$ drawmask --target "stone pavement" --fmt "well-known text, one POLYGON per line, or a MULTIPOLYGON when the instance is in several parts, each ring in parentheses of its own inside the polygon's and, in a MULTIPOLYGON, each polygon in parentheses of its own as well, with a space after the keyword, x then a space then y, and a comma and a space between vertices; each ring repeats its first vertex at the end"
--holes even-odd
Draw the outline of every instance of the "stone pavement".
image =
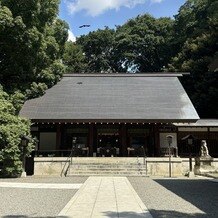
POLYGON ((74 184, 82 184, 86 181, 88 177, 47 177, 49 176, 44 177, 28 176, 29 177, 22 178, 0 179, 0 183, 4 183, 4 186, 11 186, 9 187, 0 187, 0 217, 3 218, 33 218, 31 217, 40 218, 51 217, 55 218, 75 194, 79 189, 62 189, 63 184, 72 188, 74 184), (41 188, 46 186, 46 184, 52 184, 53 188, 41 188), (20 187, 14 187, 13 183, 18 183, 20 187), (38 188, 32 188, 35 187, 30 185, 35 183, 38 188), (26 183, 28 183, 29 188, 26 187, 26 183), (56 188, 53 187, 57 184, 56 188))
POLYGON ((81 184, 66 184, 48 183, 25 183, 7 182, 0 182, 0 187, 9 188, 20 188, 37 189, 78 189, 83 185, 81 184))
POLYGON ((218 183, 214 179, 208 178, 203 178, 196 177, 192 179, 188 178, 153 178, 129 177, 128 179, 139 196, 148 209, 152 216, 156 218, 192 218, 194 217, 199 218, 203 218, 218 217, 218 183))
POLYGON ((218 184, 216 179, 202 177, 188 178, 161 178, 155 177, 151 178, 143 177, 99 177, 94 177, 31 177, 12 179, 0 179, 0 217, 6 218, 13 217, 35 217, 39 218, 46 217, 56 217, 67 218, 72 217, 76 218, 97 217, 118 218, 116 217, 139 218, 147 217, 162 218, 194 218, 203 218, 218 217, 218 184))
POLYGON ((149 212, 146 207, 141 200, 126 177, 89 177, 88 179, 79 190, 73 197, 59 214, 59 216, 65 217, 82 218, 98 218, 102 217, 127 218, 153 218, 149 212))

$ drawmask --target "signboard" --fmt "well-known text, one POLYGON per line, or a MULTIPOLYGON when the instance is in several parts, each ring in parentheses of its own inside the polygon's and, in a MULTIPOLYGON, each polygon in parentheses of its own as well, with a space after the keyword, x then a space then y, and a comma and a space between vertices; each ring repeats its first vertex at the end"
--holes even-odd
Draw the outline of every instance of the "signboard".
POLYGON ((98 133, 118 133, 119 131, 119 129, 115 128, 100 128, 102 129, 98 129, 98 133))
POLYGON ((164 125, 166 126, 162 126, 159 128, 159 132, 176 132, 176 127, 174 126, 168 125, 164 125))
POLYGON ((128 129, 128 133, 133 134, 145 134, 149 133, 149 129, 144 129, 139 128, 135 129, 128 129))
POLYGON ((67 133, 88 133, 88 129, 86 128, 75 128, 71 129, 67 129, 67 133))

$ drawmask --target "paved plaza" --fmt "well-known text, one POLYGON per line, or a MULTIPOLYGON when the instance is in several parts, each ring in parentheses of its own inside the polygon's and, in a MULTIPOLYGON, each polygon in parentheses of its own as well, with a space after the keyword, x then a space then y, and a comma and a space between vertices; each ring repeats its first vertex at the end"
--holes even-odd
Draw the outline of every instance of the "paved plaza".
POLYGON ((133 218, 180 217, 218 217, 218 184, 217 180, 204 178, 196 178, 192 179, 184 178, 157 178, 135 177, 96 177, 66 177, 62 178, 58 177, 31 177, 15 179, 0 179, 0 217, 52 217, 71 218, 106 217, 110 218, 121 217, 133 218))

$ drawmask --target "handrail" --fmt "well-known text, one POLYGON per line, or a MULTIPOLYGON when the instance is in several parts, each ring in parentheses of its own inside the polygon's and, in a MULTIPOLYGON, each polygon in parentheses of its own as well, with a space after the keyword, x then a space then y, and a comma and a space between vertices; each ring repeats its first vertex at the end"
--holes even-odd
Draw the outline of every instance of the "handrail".
POLYGON ((72 159, 74 147, 72 146, 70 154, 67 158, 67 159, 61 172, 60 176, 62 177, 63 173, 66 178, 67 173, 69 168, 72 163, 72 159), (68 165, 66 171, 64 172, 65 167, 68 162, 68 165))
POLYGON ((143 165, 144 163, 146 170, 145 168, 146 174, 147 177, 147 162, 146 158, 147 158, 144 146, 143 149, 143 165))

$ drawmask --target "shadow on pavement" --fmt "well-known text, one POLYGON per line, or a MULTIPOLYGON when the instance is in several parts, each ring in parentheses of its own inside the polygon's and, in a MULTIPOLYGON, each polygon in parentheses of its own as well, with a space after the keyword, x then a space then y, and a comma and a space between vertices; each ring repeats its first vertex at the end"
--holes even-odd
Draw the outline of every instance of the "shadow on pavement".
MULTIPOLYGON (((199 214, 198 213, 192 214, 183 213, 175 211, 171 211, 157 210, 150 210, 148 211, 152 214, 153 218, 204 218, 208 217, 207 215, 199 214)), ((149 216, 142 215, 144 214, 139 214, 131 212, 123 212, 119 213, 119 217, 117 213, 109 211, 104 213, 104 216, 110 218, 118 218, 116 217, 123 218, 152 218, 148 215, 149 216)))
MULTIPOLYGON (((154 181, 158 183, 164 187, 178 196, 189 202, 205 213, 207 214, 205 215, 199 215, 196 217, 218 217, 218 183, 213 182, 209 180, 192 180, 160 179, 154 179, 154 181)), ((192 217, 188 215, 184 217, 192 217)))
POLYGON ((172 211, 168 210, 169 211, 161 210, 152 210, 154 209, 150 210, 150 212, 154 218, 209 218, 209 216, 205 214, 195 213, 189 214, 191 213, 184 213, 176 211, 172 211))
MULTIPOLYGON (((153 218, 204 218, 209 217, 208 215, 198 214, 190 214, 182 213, 175 211, 154 210, 153 210, 148 211, 152 214, 153 218)), ((113 218, 151 218, 148 213, 148 216, 143 215, 145 214, 141 214, 130 212, 120 212, 119 215, 115 212, 112 212, 108 211, 103 214, 104 217, 113 218)), ((40 217, 30 216, 14 215, 9 215, 7 216, 3 216, 3 218, 33 218, 31 217, 38 218, 42 218, 40 215, 40 217)), ((67 216, 43 216, 43 218, 54 218, 54 217, 61 218, 70 218, 67 216)))
MULTIPOLYGON (((115 212, 109 211, 105 212, 104 211, 103 217, 114 218, 119 218, 117 217, 122 218, 144 218, 147 217, 143 214, 140 214, 132 212, 124 211, 125 212, 120 212, 119 214, 115 212)), ((148 216, 146 216, 150 218, 152 217, 148 216)))

